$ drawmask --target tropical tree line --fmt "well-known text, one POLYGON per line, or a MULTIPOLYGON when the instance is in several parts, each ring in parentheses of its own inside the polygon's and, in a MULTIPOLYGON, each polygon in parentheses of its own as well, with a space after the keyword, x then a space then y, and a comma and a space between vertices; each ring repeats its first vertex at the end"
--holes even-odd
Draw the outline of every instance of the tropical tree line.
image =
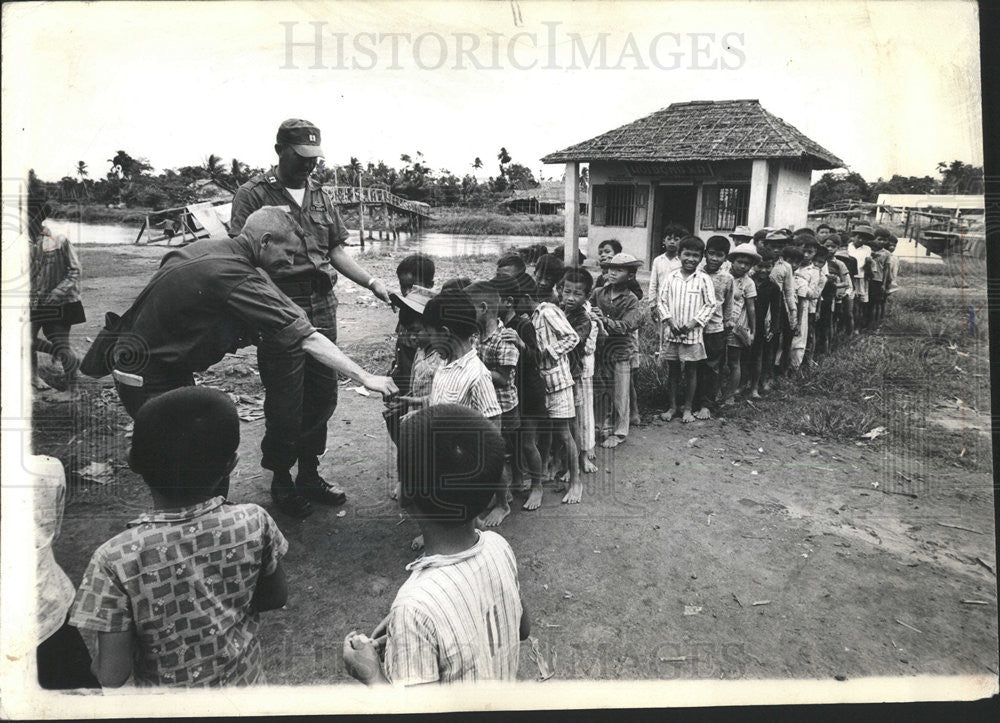
POLYGON ((984 194, 984 175, 982 167, 970 165, 956 159, 950 163, 938 162, 936 177, 928 175, 923 177, 894 175, 888 180, 881 178, 869 184, 859 173, 825 173, 811 188, 809 208, 813 210, 824 208, 839 201, 852 201, 875 202, 879 194, 919 194, 924 195, 947 194, 984 194))
MULTIPOLYGON (((224 192, 235 193, 238 186, 264 169, 254 168, 236 158, 227 161, 216 154, 209 154, 200 165, 182 167, 155 173, 148 159, 118 149, 101 175, 92 173, 86 162, 78 161, 72 172, 57 182, 43 182, 51 196, 62 199, 110 205, 163 208, 188 204, 204 195, 204 182, 211 182, 224 192)), ((401 155, 397 167, 381 161, 364 163, 352 156, 346 165, 336 166, 321 159, 313 175, 324 185, 343 185, 385 188, 402 197, 438 205, 488 205, 516 190, 537 188, 539 181, 528 167, 515 161, 504 146, 496 155, 500 172, 484 178, 482 157, 475 157, 460 175, 446 168, 434 169, 421 151, 401 155)), ((586 187, 585 171, 580 182, 586 187)))

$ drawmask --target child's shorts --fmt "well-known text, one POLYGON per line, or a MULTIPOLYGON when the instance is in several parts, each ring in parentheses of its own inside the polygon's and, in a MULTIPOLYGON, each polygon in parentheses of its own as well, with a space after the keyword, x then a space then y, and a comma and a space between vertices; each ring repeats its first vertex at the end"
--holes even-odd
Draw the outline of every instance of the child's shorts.
POLYGON ((573 386, 553 392, 546 392, 546 408, 547 414, 550 419, 571 419, 575 417, 575 403, 573 391, 573 386))
POLYGON ((879 304, 884 301, 883 288, 883 281, 869 280, 868 283, 868 294, 869 302, 873 304, 879 304))
POLYGON ((666 341, 661 352, 661 359, 672 361, 697 362, 707 358, 704 343, 700 342, 693 344, 686 344, 679 342, 666 341))
POLYGON ((517 407, 516 406, 510 410, 503 412, 500 418, 501 432, 505 434, 516 431, 520 426, 520 415, 517 407))
POLYGON ((867 278, 856 278, 854 280, 855 296, 859 302, 867 303, 868 299, 868 282, 867 278))

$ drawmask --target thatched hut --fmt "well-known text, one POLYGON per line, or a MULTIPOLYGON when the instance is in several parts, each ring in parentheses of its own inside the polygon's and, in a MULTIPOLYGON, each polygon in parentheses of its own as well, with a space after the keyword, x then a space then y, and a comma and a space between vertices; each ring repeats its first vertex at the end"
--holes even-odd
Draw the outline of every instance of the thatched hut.
MULTIPOLYGON (((767 226, 801 226, 806 224, 812 171, 840 168, 845 163, 789 124, 765 110, 757 100, 679 102, 636 121, 544 157, 543 163, 566 163, 566 178, 577 178, 580 162, 589 162, 590 190, 589 256, 595 259, 599 242, 617 237, 625 251, 649 262, 659 252, 663 226, 676 221, 703 238, 729 232, 741 224, 757 229, 767 226)), ((575 235, 567 218, 567 239, 575 235)))

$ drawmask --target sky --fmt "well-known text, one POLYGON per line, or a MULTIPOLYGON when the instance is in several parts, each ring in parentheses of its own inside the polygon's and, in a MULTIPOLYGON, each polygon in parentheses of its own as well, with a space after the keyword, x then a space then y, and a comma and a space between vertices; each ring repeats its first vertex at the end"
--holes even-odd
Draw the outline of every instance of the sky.
POLYGON ((468 174, 477 155, 486 164, 481 176, 496 174, 499 146, 536 173, 559 179, 563 167, 541 164, 541 156, 622 125, 678 101, 753 98, 836 155, 869 180, 894 175, 934 175, 938 161, 982 162, 978 18, 974 2, 657 2, 483 2, 283 3, 19 3, 3 5, 3 170, 7 180, 32 167, 47 181, 73 174, 78 159, 87 162, 92 177, 104 176, 117 149, 148 159, 156 169, 201 164, 209 153, 259 166, 272 164, 274 132, 285 117, 307 118, 320 127, 329 164, 346 164, 351 156, 398 166, 400 154, 421 151, 430 167, 468 174))

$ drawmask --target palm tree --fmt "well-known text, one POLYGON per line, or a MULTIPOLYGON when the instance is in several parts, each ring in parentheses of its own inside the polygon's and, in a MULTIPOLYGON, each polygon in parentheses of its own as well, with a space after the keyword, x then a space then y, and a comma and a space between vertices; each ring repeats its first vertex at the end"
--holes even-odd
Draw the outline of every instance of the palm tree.
POLYGON ((77 162, 76 171, 84 190, 85 196, 89 199, 89 190, 86 183, 86 177, 89 175, 86 162, 81 160, 77 162))
POLYGON ((205 160, 204 167, 212 181, 221 188, 234 194, 236 189, 226 174, 226 170, 221 157, 211 154, 205 160))

